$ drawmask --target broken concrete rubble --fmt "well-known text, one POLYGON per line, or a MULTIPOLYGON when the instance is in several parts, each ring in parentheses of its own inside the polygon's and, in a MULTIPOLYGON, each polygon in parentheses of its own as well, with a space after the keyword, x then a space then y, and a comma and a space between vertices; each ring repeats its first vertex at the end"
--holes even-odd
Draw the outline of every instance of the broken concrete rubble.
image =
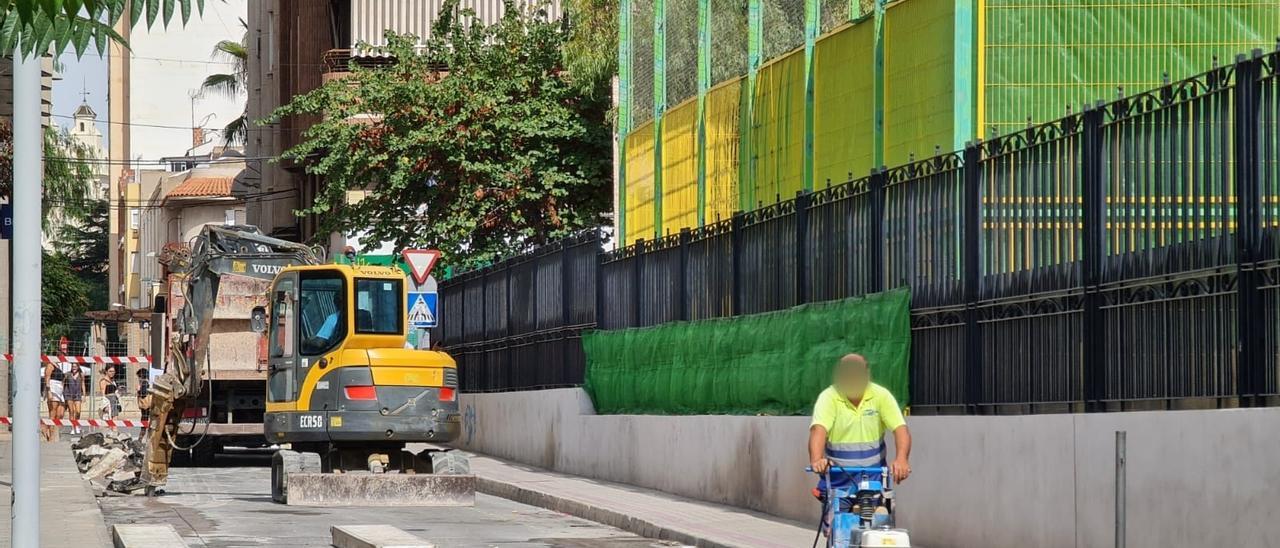
POLYGON ((82 476, 90 481, 95 493, 100 495, 131 494, 141 494, 146 487, 139 477, 145 459, 143 443, 128 433, 107 431, 86 434, 72 444, 72 450, 82 476))

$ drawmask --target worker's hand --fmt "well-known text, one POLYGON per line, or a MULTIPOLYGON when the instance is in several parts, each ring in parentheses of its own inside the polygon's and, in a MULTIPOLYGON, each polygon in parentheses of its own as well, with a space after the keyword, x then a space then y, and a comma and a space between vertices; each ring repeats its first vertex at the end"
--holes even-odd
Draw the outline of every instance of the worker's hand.
POLYGON ((820 474, 825 474, 828 470, 830 466, 829 459, 823 457, 816 460, 811 463, 811 467, 815 473, 820 474))
POLYGON ((909 463, 904 459, 898 458, 893 461, 890 466, 890 472, 895 482, 900 483, 905 481, 909 477, 911 470, 909 463))

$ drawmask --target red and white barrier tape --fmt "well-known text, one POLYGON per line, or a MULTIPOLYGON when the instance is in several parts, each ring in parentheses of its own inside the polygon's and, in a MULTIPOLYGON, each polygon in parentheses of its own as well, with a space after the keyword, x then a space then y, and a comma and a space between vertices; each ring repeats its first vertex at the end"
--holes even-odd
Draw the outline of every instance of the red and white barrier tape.
MULTIPOLYGON (((117 420, 81 419, 80 420, 68 419, 59 419, 41 418, 41 424, 45 426, 67 426, 110 427, 136 427, 145 428, 149 421, 117 420)), ((7 425, 12 425, 12 417, 0 417, 0 424, 7 425)))
MULTIPOLYGON (((137 363, 151 363, 150 356, 73 356, 51 355, 42 355, 41 358, 44 363, 74 363, 87 364, 94 363, 98 364, 109 363, 114 364, 137 363)), ((13 361, 12 354, 2 354, 3 361, 13 361)))

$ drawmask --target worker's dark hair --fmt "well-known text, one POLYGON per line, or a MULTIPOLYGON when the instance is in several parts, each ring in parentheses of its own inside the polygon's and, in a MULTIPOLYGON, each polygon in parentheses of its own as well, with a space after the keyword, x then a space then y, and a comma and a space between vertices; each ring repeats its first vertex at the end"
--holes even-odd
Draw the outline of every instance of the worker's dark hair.
POLYGON ((136 371, 135 375, 139 377, 142 377, 149 376, 149 372, 144 368, 140 368, 136 371))

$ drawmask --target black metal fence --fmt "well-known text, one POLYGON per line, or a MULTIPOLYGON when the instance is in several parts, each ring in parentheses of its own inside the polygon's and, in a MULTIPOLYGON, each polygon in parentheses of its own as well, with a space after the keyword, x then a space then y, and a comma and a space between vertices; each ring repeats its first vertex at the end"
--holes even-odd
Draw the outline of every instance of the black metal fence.
POLYGON ((601 245, 599 235, 593 232, 566 239, 486 268, 462 274, 442 283, 440 290, 440 328, 432 335, 447 347, 459 364, 461 390, 474 392, 571 386, 582 383, 585 363, 579 336, 583 330, 596 324, 595 279, 597 258, 601 245))
POLYGON ((579 384, 584 370, 577 334, 586 326, 613 329, 777 310, 808 302, 844 298, 904 285, 912 291, 911 399, 915 413, 1009 413, 1275 404, 1280 397, 1280 192, 1280 56, 1280 52, 1238 59, 1234 64, 1142 94, 1091 106, 1056 121, 828 188, 708 226, 599 254, 594 233, 442 284, 444 344, 460 354, 466 390, 495 390, 579 384), (525 354, 517 344, 535 345, 525 354))

